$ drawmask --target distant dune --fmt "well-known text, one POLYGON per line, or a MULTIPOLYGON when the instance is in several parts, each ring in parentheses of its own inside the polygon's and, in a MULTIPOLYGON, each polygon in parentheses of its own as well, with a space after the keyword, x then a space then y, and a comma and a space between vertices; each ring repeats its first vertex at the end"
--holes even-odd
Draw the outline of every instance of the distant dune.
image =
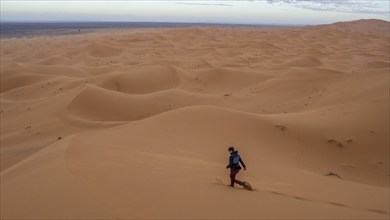
POLYGON ((327 25, 273 29, 212 27, 202 27, 157 29, 105 30, 69 36, 54 36, 12 39, 1 39, 1 194, 1 219, 105 219, 262 219, 283 218, 306 219, 386 219, 390 218, 389 201, 390 167, 389 158, 389 55, 389 22, 377 20, 360 20, 327 25), (236 188, 224 187, 230 180, 226 168, 229 146, 236 146, 249 169, 238 174, 238 178, 249 181, 256 190, 251 192, 236 188))

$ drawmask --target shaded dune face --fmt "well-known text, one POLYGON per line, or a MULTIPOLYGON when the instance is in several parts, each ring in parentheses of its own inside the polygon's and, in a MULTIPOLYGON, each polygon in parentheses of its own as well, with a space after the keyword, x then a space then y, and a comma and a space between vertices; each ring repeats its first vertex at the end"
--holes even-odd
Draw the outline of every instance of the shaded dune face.
POLYGON ((129 71, 124 73, 120 73, 103 81, 98 84, 101 87, 120 92, 132 94, 146 94, 160 91, 170 89, 176 88, 180 83, 180 79, 178 73, 174 67, 167 65, 142 65, 129 69, 129 71))
POLYGON ((389 219, 389 70, 389 22, 374 20, 363 20, 322 26, 275 29, 201 27, 185 28, 118 30, 77 35, 1 40, 1 146, 1 218, 88 218, 92 219, 111 218, 254 218, 316 218, 389 219), (238 187, 233 189, 222 186, 230 182, 227 169, 228 146, 236 146, 249 169, 238 174, 238 179, 249 181, 255 190, 251 193, 238 187), (242 204, 239 209, 233 208, 231 202, 242 204))

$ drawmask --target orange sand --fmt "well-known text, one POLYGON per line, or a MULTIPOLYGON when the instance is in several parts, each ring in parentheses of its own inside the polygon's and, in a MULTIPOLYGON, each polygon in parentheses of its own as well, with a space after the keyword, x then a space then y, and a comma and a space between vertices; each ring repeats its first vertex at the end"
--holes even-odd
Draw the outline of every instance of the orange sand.
POLYGON ((374 20, 362 20, 351 22, 302 28, 269 29, 203 27, 160 29, 111 30, 70 36, 36 37, 28 39, 1 39, 1 218, 169 218, 211 219, 216 218, 314 218, 389 219, 389 22, 374 20), (228 157, 227 146, 234 145, 240 152, 249 169, 238 174, 238 179, 250 181, 256 192, 222 186, 215 178, 230 182, 226 167, 228 157), (342 178, 333 175, 327 176, 331 172, 342 178))

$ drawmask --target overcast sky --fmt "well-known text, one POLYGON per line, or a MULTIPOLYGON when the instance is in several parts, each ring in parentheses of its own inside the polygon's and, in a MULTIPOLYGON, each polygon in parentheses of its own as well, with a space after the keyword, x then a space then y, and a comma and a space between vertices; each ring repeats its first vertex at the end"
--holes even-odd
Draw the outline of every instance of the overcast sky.
POLYGON ((226 1, 145 1, 96 1, 90 0, 86 1, 76 0, 53 1, 13 0, 1 0, 1 21, 49 21, 53 22, 60 21, 148 21, 171 22, 199 22, 224 23, 269 24, 293 24, 297 25, 310 24, 319 24, 362 19, 380 19, 389 21, 389 0, 278 0, 226 1))

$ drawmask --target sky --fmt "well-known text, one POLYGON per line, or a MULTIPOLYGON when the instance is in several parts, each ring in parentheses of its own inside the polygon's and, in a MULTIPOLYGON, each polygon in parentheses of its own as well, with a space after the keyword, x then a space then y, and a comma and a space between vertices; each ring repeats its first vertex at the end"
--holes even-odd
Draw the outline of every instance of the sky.
POLYGON ((229 1, 197 1, 185 0, 173 1, 169 0, 151 1, 145 0, 141 1, 128 1, 122 0, 118 1, 70 0, 59 1, 55 0, 38 1, 30 0, 0 0, 0 17, 2 22, 12 21, 29 22, 102 21, 123 21, 172 22, 229 23, 238 24, 304 25, 322 24, 363 19, 380 19, 390 21, 390 9, 389 0, 251 0, 229 1))

